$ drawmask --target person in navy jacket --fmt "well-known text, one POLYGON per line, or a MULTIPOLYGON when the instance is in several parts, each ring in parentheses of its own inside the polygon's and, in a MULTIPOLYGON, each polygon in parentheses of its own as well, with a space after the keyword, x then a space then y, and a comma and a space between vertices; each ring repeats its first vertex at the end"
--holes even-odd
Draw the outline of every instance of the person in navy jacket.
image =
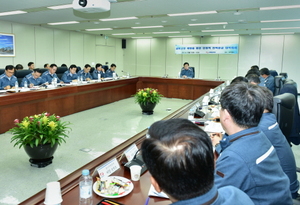
POLYGON ((34 69, 32 73, 30 75, 26 75, 22 80, 21 85, 21 87, 24 87, 24 83, 27 82, 27 85, 30 87, 36 86, 48 83, 42 78, 41 77, 42 71, 39 69, 34 69))
POLYGON ((46 71, 42 74, 42 78, 47 82, 48 82, 50 85, 55 77, 57 82, 58 83, 63 83, 63 81, 61 81, 58 77, 56 73, 57 67, 57 65, 55 64, 51 64, 49 68, 50 69, 46 71))
POLYGON ((166 120, 156 122, 150 126, 148 133, 151 137, 144 140, 141 147, 142 155, 144 161, 151 175, 151 182, 157 192, 163 192, 168 195, 173 205, 198 205, 202 204, 219 205, 250 205, 254 204, 246 194, 237 188, 232 186, 225 186, 218 189, 214 184, 214 162, 213 149, 211 141, 206 133, 196 125, 187 119, 178 118, 166 120))
POLYGON ((1 75, 0 76, 0 90, 5 90, 10 89, 15 87, 15 82, 16 84, 17 78, 14 76, 14 72, 15 70, 13 65, 7 65, 5 68, 5 72, 1 75))
POLYGON ((229 185, 235 186, 245 192, 252 200, 256 204, 282 204, 289 205, 293 204, 290 189, 290 182, 287 176, 282 169, 276 151, 274 147, 266 136, 258 126, 264 110, 265 97, 257 85, 241 82, 232 84, 226 87, 222 92, 220 100, 221 104, 220 117, 220 121, 223 128, 226 133, 221 140, 216 140, 217 137, 212 137, 212 142, 220 152, 220 154, 216 161, 215 183, 217 187, 221 187, 229 185))
POLYGON ((260 78, 261 84, 259 85, 262 85, 266 87, 270 90, 271 90, 274 95, 275 87, 275 81, 274 77, 270 74, 270 72, 268 68, 262 68, 260 71, 260 76, 261 74, 260 78))
POLYGON ((100 78, 104 78, 105 76, 105 72, 103 68, 102 69, 102 64, 98 63, 97 63, 95 67, 95 69, 92 74, 93 79, 99 80, 98 79, 98 73, 100 76, 100 78))
POLYGON ((181 69, 180 76, 182 78, 193 78, 194 74, 191 68, 189 68, 189 64, 190 63, 186 62, 183 64, 183 68, 181 69))
MULTIPOLYGON (((117 64, 111 64, 110 68, 106 71, 105 76, 107 78, 112 78, 113 77, 113 73, 115 73, 116 65, 117 64)), ((116 76, 118 76, 117 73, 116 76)))
POLYGON ((77 80, 78 76, 76 72, 77 68, 76 65, 72 64, 69 68, 69 69, 67 72, 66 70, 62 77, 62 81, 65 83, 77 82, 77 80))
POLYGON ((89 64, 86 64, 84 67, 84 69, 79 71, 77 74, 79 77, 82 77, 82 80, 85 81, 89 81, 93 78, 92 77, 90 73, 91 67, 89 64))

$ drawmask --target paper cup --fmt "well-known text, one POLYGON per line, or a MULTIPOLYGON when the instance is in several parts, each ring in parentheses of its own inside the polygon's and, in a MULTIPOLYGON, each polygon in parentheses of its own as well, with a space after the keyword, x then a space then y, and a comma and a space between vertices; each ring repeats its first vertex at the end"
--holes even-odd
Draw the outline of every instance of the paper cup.
POLYGON ((49 205, 56 205, 61 203, 62 201, 61 191, 60 186, 60 182, 51 182, 47 183, 47 185, 45 199, 44 204, 49 205))
POLYGON ((137 165, 132 165, 131 167, 130 165, 131 180, 134 181, 138 181, 140 178, 141 171, 142 167, 137 165))

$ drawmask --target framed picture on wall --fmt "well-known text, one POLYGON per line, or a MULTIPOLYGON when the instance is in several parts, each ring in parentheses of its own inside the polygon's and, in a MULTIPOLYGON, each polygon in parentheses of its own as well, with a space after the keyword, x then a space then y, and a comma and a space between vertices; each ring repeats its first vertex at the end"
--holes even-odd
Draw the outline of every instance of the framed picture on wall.
POLYGON ((15 38, 14 34, 10 34, 0 33, 0 57, 8 57, 15 56, 15 38))

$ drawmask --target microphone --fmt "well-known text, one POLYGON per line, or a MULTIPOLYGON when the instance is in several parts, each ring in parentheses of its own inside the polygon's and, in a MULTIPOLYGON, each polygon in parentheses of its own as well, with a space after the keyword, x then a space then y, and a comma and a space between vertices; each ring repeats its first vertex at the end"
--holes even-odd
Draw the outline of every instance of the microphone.
POLYGON ((127 77, 130 77, 130 73, 126 71, 123 70, 120 72, 124 73, 124 71, 127 75, 127 77))

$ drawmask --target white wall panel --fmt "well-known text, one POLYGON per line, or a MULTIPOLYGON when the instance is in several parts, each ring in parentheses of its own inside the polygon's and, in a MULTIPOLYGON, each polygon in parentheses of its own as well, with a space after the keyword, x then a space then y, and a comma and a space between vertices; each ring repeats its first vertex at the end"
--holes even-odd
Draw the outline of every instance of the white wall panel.
POLYGON ((152 76, 161 77, 165 75, 166 73, 166 40, 163 38, 155 38, 151 39, 151 68, 150 75, 152 76))
POLYGON ((271 70, 276 70, 277 72, 281 72, 282 61, 283 55, 283 44, 284 36, 282 35, 265 35, 261 37, 261 49, 260 64, 260 68, 266 67, 271 70))
POLYGON ((54 62, 59 66, 64 63, 65 64, 69 67, 71 65, 70 52, 70 32, 66 31, 58 30, 54 30, 54 62))
POLYGON ((35 27, 35 50, 39 52, 36 52, 36 59, 34 63, 36 68, 43 68, 43 67, 45 63, 50 63, 48 64, 54 63, 54 45, 53 30, 51 29, 40 27, 35 27))
POLYGON ((70 35, 70 54, 71 64, 75 64, 80 67, 83 68, 85 64, 83 56, 84 56, 84 34, 77 33, 73 32, 71 32, 70 35))
POLYGON ((137 49, 136 48, 137 41, 132 39, 126 39, 126 49, 123 49, 124 59, 123 68, 132 75, 136 75, 136 70, 137 66, 136 59, 137 58, 136 53, 137 49))
POLYGON ((258 65, 260 64, 259 59, 260 61, 260 46, 261 36, 259 35, 255 35, 251 36, 240 36, 239 51, 238 71, 237 76, 245 76, 247 72, 251 67, 253 65, 258 65))
POLYGON ((96 36, 92 35, 90 35, 84 34, 83 50, 84 64, 88 64, 94 67, 97 62, 96 61, 96 50, 95 46, 96 42, 96 36))
POLYGON ((136 58, 137 65, 136 74, 140 76, 150 76, 150 64, 151 66, 150 58, 151 42, 150 44, 151 39, 137 39, 137 48, 136 46, 137 52, 137 60, 136 58))
POLYGON ((183 44, 183 42, 182 38, 166 38, 166 60, 166 74, 167 74, 171 77, 178 77, 178 73, 179 73, 182 67, 183 55, 179 54, 175 54, 175 45, 178 44, 183 44))

